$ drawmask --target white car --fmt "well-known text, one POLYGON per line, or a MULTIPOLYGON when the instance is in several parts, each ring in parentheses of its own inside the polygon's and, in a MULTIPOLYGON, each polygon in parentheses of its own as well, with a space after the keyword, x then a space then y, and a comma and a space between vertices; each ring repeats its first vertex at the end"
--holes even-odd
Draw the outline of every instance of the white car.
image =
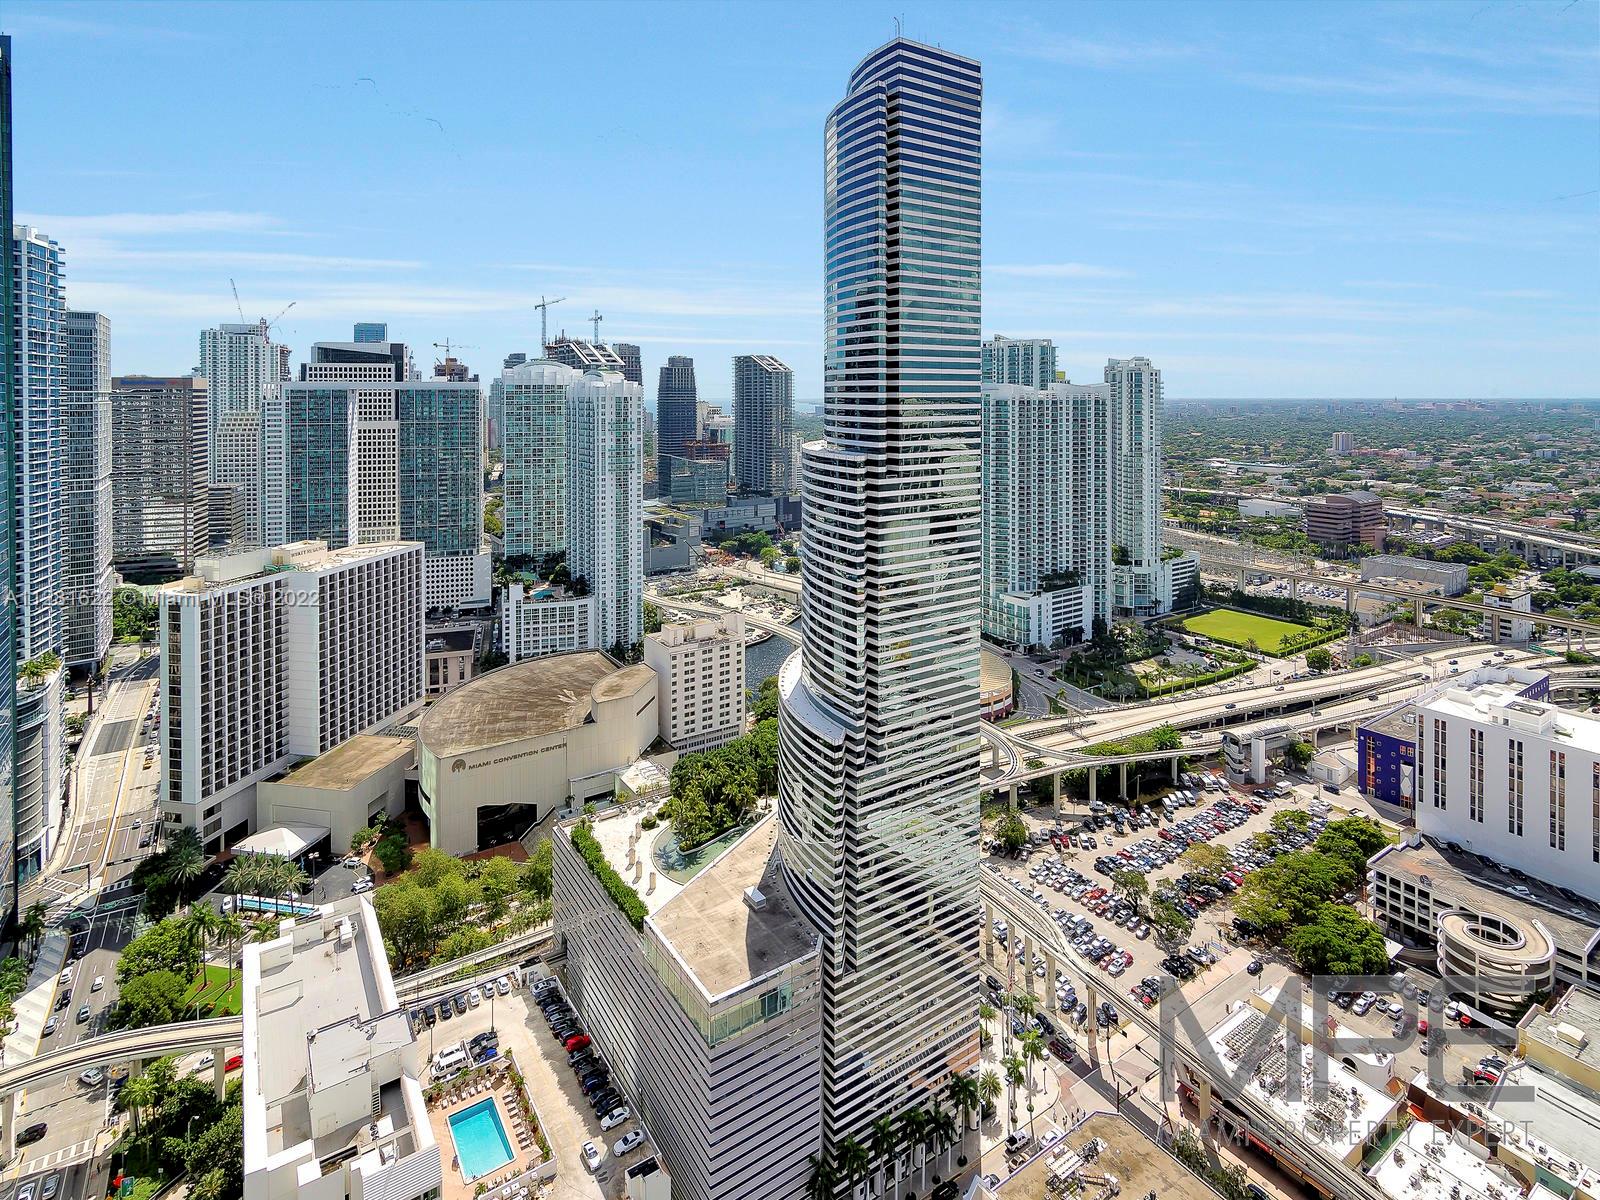
POLYGON ((482 994, 478 988, 474 987, 467 993, 467 1000, 470 1008, 475 1008, 481 1006, 482 994))
POLYGON ((511 976, 505 975, 498 978, 494 983, 497 993, 502 996, 509 994, 512 985, 511 976))
POLYGON ((93 979, 91 986, 91 992, 97 992, 103 989, 104 985, 104 977, 100 975, 96 975, 93 979))
POLYGON ((357 880, 352 884, 351 891, 351 895, 357 895, 371 892, 374 888, 374 884, 370 875, 357 880))
POLYGON ((349 869, 359 869, 364 865, 361 859, 353 855, 349 855, 340 860, 340 866, 349 869))
POLYGON ((621 1158, 645 1142, 645 1132, 641 1129, 636 1129, 624 1136, 614 1144, 613 1149, 614 1156, 621 1158))
POLYGON ((104 1071, 98 1067, 91 1067, 80 1073, 78 1077, 79 1083, 91 1087, 98 1086, 105 1078, 104 1071))
POLYGON ((625 1105, 617 1108, 602 1118, 600 1124, 602 1131, 608 1131, 619 1126, 627 1121, 632 1113, 625 1105))
POLYGON ((200 1058, 196 1064, 194 1070, 201 1071, 213 1067, 215 1063, 215 1055, 211 1052, 206 1052, 200 1058))
POLYGON ((592 1172, 598 1171, 602 1161, 602 1153, 593 1141, 586 1141, 581 1148, 581 1154, 586 1168, 592 1172))

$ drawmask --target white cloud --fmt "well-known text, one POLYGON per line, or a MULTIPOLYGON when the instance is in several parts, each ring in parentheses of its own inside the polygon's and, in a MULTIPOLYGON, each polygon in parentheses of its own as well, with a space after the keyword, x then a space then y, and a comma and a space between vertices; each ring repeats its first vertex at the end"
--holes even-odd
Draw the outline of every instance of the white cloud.
POLYGON ((19 214, 16 219, 19 223, 30 224, 64 242, 71 238, 109 238, 123 236, 184 235, 227 232, 231 233, 271 231, 282 224, 280 219, 266 213, 217 210, 199 210, 167 213, 117 213, 90 215, 19 214))
POLYGON ((1081 279, 1094 278, 1105 279, 1130 277, 1130 272, 1120 269, 1081 263, 1065 262, 1059 263, 1025 264, 990 264, 983 269, 993 275, 1036 278, 1070 278, 1081 279))

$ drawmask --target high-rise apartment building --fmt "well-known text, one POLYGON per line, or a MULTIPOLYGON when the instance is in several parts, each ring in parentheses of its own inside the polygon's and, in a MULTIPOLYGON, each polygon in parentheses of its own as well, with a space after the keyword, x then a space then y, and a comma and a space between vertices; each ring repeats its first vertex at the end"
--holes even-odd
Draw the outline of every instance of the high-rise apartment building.
POLYGON ((366 344, 389 342, 387 324, 382 322, 356 322, 353 328, 353 342, 366 344))
POLYGON ((1336 456, 1343 456, 1351 454, 1354 449, 1354 442, 1353 435, 1346 431, 1338 431, 1331 435, 1330 453, 1336 456))
POLYGON ((408 542, 331 549, 319 541, 199 559, 197 574, 159 591, 162 811, 167 826, 196 828, 208 853, 216 853, 253 831, 256 823, 255 785, 297 756, 316 756, 356 736, 397 721, 423 704, 424 549, 408 542))
POLYGON ((1014 339, 996 335, 982 345, 982 377, 985 384, 1008 384, 1041 389, 1057 382, 1057 353, 1051 339, 1014 339))
POLYGON ((207 552, 209 540, 208 515, 209 442, 207 380, 194 376, 166 377, 129 376, 112 379, 112 559, 125 574, 183 574, 192 571, 197 557, 207 552))
POLYGON ((1075 641, 1091 636, 1095 617, 1111 617, 1110 495, 1105 474, 1109 426, 1109 394, 1105 386, 985 384, 983 390, 983 627, 991 637, 1020 646, 1053 645, 1060 639, 1075 641))
POLYGON ((65 658, 68 667, 91 668, 103 660, 112 639, 111 600, 113 574, 111 565, 112 507, 111 461, 112 452, 108 317, 97 312, 69 311, 65 314, 66 352, 66 382, 63 412, 63 494, 65 658))
MULTIPOLYGON (((16 919, 14 771, 15 766, 17 621, 15 540, 17 517, 12 504, 0 505, 0 929, 11 929, 16 919)), ((0 495, 13 496, 16 474, 16 423, 13 339, 14 331, 13 272, 0 269, 0 495)), ((0 232, 12 229, 13 204, 12 125, 12 45, 10 35, 0 34, 0 232)))
POLYGON ((206 378, 210 399, 210 467, 212 483, 238 483, 245 516, 245 543, 261 545, 261 461, 260 417, 283 377, 279 346, 271 341, 267 321, 248 324, 225 324, 199 332, 199 374, 206 378))
POLYGON ((793 370, 776 358, 768 355, 741 355, 733 359, 734 451, 734 475, 740 491, 781 497, 791 492, 790 464, 793 435, 793 370))
POLYGON ((594 628, 599 646, 629 648, 643 636, 643 551, 642 388, 624 380, 618 371, 592 371, 568 385, 566 416, 566 531, 569 570, 573 580, 584 579, 595 601, 594 628))
POLYGON ((505 558, 526 557, 538 559, 565 549, 566 408, 568 387, 584 377, 577 369, 550 361, 537 360, 505 370, 491 386, 494 403, 500 410, 503 453, 503 541, 505 558))
POLYGON ((698 436, 697 390, 693 358, 674 355, 659 370, 656 400, 656 446, 658 486, 665 492, 665 482, 671 478, 669 457, 681 454, 686 443, 696 440, 698 436))
POLYGON ((617 342, 613 348, 621 361, 623 377, 629 382, 643 386, 642 363, 640 347, 636 344, 617 342))
POLYGON ((63 651, 63 407, 67 374, 62 250, 55 241, 30 226, 12 226, 10 248, 12 283, 12 367, 15 405, 16 472, 13 496, 16 523, 19 659, 23 661, 63 651))
POLYGON ((873 1122, 913 1107, 977 1062, 977 782, 980 574, 981 335, 981 74, 977 61, 897 38, 866 57, 850 76, 847 94, 828 117, 825 138, 825 439, 804 447, 804 641, 780 671, 780 810, 783 873, 796 907, 817 931, 822 965, 822 1150, 830 1154, 846 1137, 868 1142, 873 1122))
POLYGON ((745 632, 742 614, 731 613, 726 616, 665 625, 644 639, 644 661, 657 675, 659 713, 663 736, 681 753, 714 749, 741 735, 744 727, 745 701, 745 632))
POLYGON ((1161 373, 1144 357, 1109 360, 1104 373, 1110 404, 1110 450, 1107 465, 1107 479, 1111 494, 1112 583, 1114 604, 1119 611, 1137 616, 1149 616, 1171 607, 1170 584, 1163 586, 1161 492, 1163 394, 1161 373))
POLYGON ((325 540, 333 546, 397 540, 420 541, 426 546, 429 608, 486 606, 492 600, 490 555, 482 533, 483 397, 477 383, 407 378, 407 349, 401 344, 317 343, 297 382, 283 384, 269 406, 262 430, 264 538, 274 544, 309 539, 325 540))

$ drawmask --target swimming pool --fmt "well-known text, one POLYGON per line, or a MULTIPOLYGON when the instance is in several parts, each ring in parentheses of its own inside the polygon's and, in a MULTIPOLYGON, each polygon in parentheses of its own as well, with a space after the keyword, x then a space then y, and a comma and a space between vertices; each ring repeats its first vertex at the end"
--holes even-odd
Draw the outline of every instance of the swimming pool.
POLYGON ((465 1178, 469 1182, 509 1163, 514 1156, 494 1100, 491 1096, 451 1116, 448 1120, 459 1164, 465 1178))

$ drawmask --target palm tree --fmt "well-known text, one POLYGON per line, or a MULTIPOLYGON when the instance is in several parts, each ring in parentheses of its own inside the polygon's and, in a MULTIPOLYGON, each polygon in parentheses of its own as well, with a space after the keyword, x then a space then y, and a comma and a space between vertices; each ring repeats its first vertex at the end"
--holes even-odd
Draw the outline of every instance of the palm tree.
POLYGON ((144 1072, 129 1079, 117 1096, 116 1102, 119 1109, 131 1113, 135 1137, 139 1133, 142 1113, 156 1102, 157 1098, 155 1084, 152 1078, 144 1072))
POLYGON ((810 1200, 832 1200, 837 1181, 837 1174, 825 1151, 820 1154, 813 1154, 808 1157, 811 1172, 807 1186, 807 1194, 810 1200))
POLYGON ((249 854, 235 857, 229 864, 224 876, 222 887, 226 892, 236 895, 256 894, 259 890, 261 875, 260 863, 257 855, 249 854))
POLYGON ((1021 1035, 1019 1041, 1019 1053, 1028 1069, 1028 1087, 1032 1091, 1031 1076, 1031 1064, 1044 1058, 1044 1045, 1042 1032, 1030 1028, 1021 1035))
POLYGON ((1010 1054, 1003 1059, 1001 1064, 1005 1074, 1006 1081, 1009 1086, 1008 1099, 1008 1107, 1010 1118, 1014 1125, 1015 1115, 1015 1089, 1023 1083, 1024 1078, 1022 1061, 1016 1054, 1010 1054))
POLYGON ((214 940, 220 926, 220 914, 209 904, 196 904, 183 920, 183 930, 186 944, 196 957, 202 977, 204 972, 204 955, 208 943, 214 940))
POLYGON ((1024 1021, 1031 1019, 1037 1011, 1037 1003, 1031 994, 1024 992, 1019 992, 1011 997, 1011 1006, 1024 1021))
POLYGON ((914 1106, 902 1113, 899 1118, 902 1142, 910 1154, 910 1162, 912 1169, 916 1167, 916 1152, 925 1140, 927 1128, 927 1118, 920 1106, 914 1106))
POLYGON ((166 856, 165 879, 177 888, 180 905, 184 900, 186 891, 203 873, 207 860, 196 831, 188 827, 183 827, 174 833, 169 841, 165 852, 166 856))
POLYGON ((28 952, 30 958, 37 949, 38 943, 45 931, 47 910, 43 903, 35 902, 26 911, 21 923, 21 930, 27 940, 29 948, 28 952))
POLYGON ((993 1068, 983 1070, 977 1081, 978 1092, 983 1105, 991 1107, 995 1106, 1004 1088, 1000 1075, 993 1068))
POLYGON ((846 1182, 852 1185, 867 1174, 870 1167, 870 1160, 867 1150, 851 1136, 840 1143, 835 1156, 839 1170, 846 1182))
POLYGON ((275 940, 279 934, 278 921, 270 917, 260 917, 251 921, 249 927, 250 942, 259 943, 275 940))
POLYGON ((952 1105, 961 1112, 964 1123, 970 1122, 973 1115, 981 1106, 980 1086, 976 1078, 968 1074, 958 1074, 952 1076, 947 1084, 946 1095, 952 1105))
POLYGON ((219 918, 215 933, 216 938, 224 944, 226 948, 230 990, 233 982, 237 948, 242 945, 246 932, 246 925, 242 918, 235 913, 226 913, 219 918))
POLYGON ((892 1165, 898 1145, 898 1131, 894 1119, 885 1115, 873 1122, 871 1136, 871 1150, 874 1163, 882 1167, 884 1171, 884 1186, 887 1191, 889 1179, 889 1170, 892 1165))

